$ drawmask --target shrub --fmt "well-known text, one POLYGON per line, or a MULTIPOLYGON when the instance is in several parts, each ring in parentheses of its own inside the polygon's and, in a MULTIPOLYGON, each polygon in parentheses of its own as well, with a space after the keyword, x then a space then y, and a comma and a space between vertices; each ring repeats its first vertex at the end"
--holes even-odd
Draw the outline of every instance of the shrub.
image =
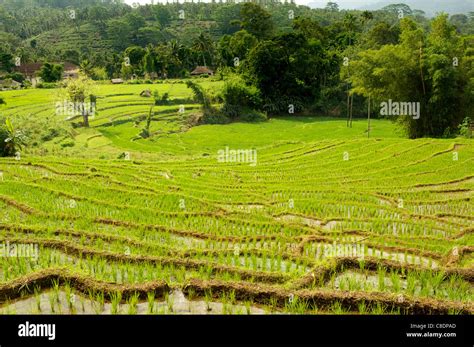
MULTIPOLYGON (((15 117, 15 125, 17 129, 22 129, 22 133, 24 136, 28 147, 40 147, 43 143, 63 138, 73 140, 73 132, 69 123, 64 122, 59 118, 54 116, 38 117, 36 118, 25 115, 15 117)), ((3 124, 5 122, 0 120, 3 124)))
POLYGON ((44 82, 53 82, 60 81, 64 68, 62 65, 51 63, 44 63, 40 70, 39 75, 44 82))
POLYGON ((0 120, 1 123, 0 128, 0 156, 14 156, 16 152, 21 150, 26 143, 26 137, 22 131, 15 129, 9 118, 0 120))
POLYGON ((460 135, 467 138, 471 138, 472 137, 472 133, 470 129, 471 119, 470 117, 466 117, 461 124, 460 123, 458 127, 460 135))
POLYGON ((0 125, 0 156, 9 156, 9 152, 8 154, 4 146, 6 145, 5 141, 9 136, 9 134, 6 128, 2 125, 0 125))
POLYGON ((211 111, 205 112, 201 118, 200 119, 200 123, 203 124, 225 124, 230 123, 230 121, 229 117, 222 112, 214 109, 211 111))
POLYGON ((227 116, 233 119, 242 116, 242 112, 243 112, 249 109, 258 109, 261 104, 260 91, 254 86, 250 86, 245 83, 241 77, 235 76, 229 78, 224 85, 221 95, 224 103, 222 110, 227 116))
POLYGON ((240 76, 236 76, 234 75, 228 79, 224 85, 221 96, 223 102, 222 111, 226 116, 233 120, 238 119, 244 121, 248 121, 252 122, 257 121, 263 121, 267 119, 266 115, 254 110, 260 108, 262 102, 259 91, 255 86, 247 85, 240 76))
POLYGON ((203 112, 206 113, 207 111, 211 109, 211 103, 210 99, 207 94, 202 87, 198 84, 192 81, 186 81, 186 83, 187 87, 191 89, 193 93, 194 97, 194 99, 197 103, 201 104, 203 112))
POLYGON ((63 148, 69 147, 73 147, 75 144, 74 140, 70 139, 68 139, 66 140, 62 142, 61 142, 60 146, 63 148))
POLYGON ((266 119, 268 119, 266 114, 262 112, 254 110, 247 110, 243 111, 239 118, 240 121, 247 122, 263 122, 268 120, 266 119))
POLYGON ((155 106, 160 105, 168 105, 169 103, 169 94, 167 93, 165 93, 160 97, 159 93, 156 89, 153 93, 154 102, 155 106))
POLYGON ((8 74, 6 74, 3 78, 3 79, 7 79, 11 78, 11 79, 16 81, 22 83, 25 81, 25 77, 21 73, 17 72, 12 72, 8 74))
POLYGON ((55 83, 45 82, 41 82, 37 84, 36 83, 36 88, 43 89, 53 89, 57 87, 57 84, 55 83))
POLYGON ((91 76, 92 79, 97 81, 98 80, 108 80, 108 75, 106 69, 102 67, 96 67, 92 69, 91 76))

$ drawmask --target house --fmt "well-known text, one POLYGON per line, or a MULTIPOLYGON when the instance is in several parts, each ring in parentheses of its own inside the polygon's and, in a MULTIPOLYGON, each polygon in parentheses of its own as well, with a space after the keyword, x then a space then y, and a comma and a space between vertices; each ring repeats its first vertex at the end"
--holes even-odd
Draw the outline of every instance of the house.
POLYGON ((115 78, 117 79, 111 79, 111 83, 114 84, 122 84, 124 83, 123 79, 119 78, 115 78))
POLYGON ((206 75, 210 76, 214 75, 214 72, 206 66, 197 66, 191 73, 191 75, 196 76, 202 75, 206 75))
MULTIPOLYGON (((40 82, 38 75, 44 63, 25 63, 14 68, 14 71, 18 72, 24 75, 25 79, 31 82, 33 86, 40 82)), ((68 78, 77 78, 79 73, 79 68, 77 65, 67 62, 62 63, 53 63, 56 64, 61 64, 64 68, 62 76, 63 79, 68 78)))
POLYGON ((31 81, 32 79, 36 78, 37 74, 41 69, 43 63, 24 63, 19 66, 14 67, 14 71, 21 73, 27 79, 31 81))

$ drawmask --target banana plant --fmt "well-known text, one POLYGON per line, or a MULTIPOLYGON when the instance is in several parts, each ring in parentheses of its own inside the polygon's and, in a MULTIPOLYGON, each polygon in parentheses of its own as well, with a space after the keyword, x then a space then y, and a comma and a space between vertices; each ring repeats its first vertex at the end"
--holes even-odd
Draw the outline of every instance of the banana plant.
POLYGON ((7 136, 4 141, 5 143, 4 152, 7 156, 11 156, 20 151, 21 151, 26 144, 26 137, 22 131, 15 129, 10 119, 8 117, 5 122, 5 128, 7 132, 7 136))

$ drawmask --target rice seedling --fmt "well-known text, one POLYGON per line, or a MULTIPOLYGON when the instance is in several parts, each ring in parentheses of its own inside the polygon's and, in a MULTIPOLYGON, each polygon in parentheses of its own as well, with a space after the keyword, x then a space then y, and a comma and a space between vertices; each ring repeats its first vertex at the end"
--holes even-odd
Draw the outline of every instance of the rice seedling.
POLYGON ((386 310, 386 308, 383 304, 379 303, 376 303, 376 305, 372 307, 371 313, 376 315, 380 315, 385 314, 386 310))
POLYGON ((362 302, 358 303, 358 310, 360 314, 366 314, 367 312, 367 306, 365 302, 366 301, 360 301, 362 302))
POLYGON ((224 292, 222 292, 221 297, 221 301, 220 299, 222 306, 222 314, 228 314, 229 310, 229 305, 227 297, 227 294, 224 292))
POLYGON ((250 301, 246 301, 244 302, 245 310, 246 314, 249 315, 252 313, 251 308, 251 303, 250 301))
POLYGON ((292 313, 299 314, 304 314, 308 309, 308 303, 304 300, 303 300, 296 296, 292 296, 285 305, 285 310, 292 313))
MULTIPOLYGON (((22 165, 7 159, 0 159, 0 170, 16 178, 0 185, 0 194, 38 211, 23 218, 13 205, 1 204, 0 218, 5 218, 4 209, 8 212, 8 223, 17 229, 34 229, 35 238, 59 241, 56 249, 42 248, 40 257, 36 263, 26 259, 0 258, 0 282, 5 283, 39 270, 64 266, 72 273, 84 274, 93 279, 120 284, 141 284, 149 281, 164 280, 174 288, 183 286, 189 279, 247 282, 284 288, 305 276, 309 279, 301 289, 321 288, 354 291, 376 291, 447 300, 451 303, 473 301, 472 286, 461 276, 443 276, 443 256, 459 239, 454 237, 469 225, 465 217, 472 215, 472 201, 456 198, 469 192, 443 194, 444 203, 439 202, 441 194, 435 190, 453 187, 451 181, 461 179, 471 174, 460 162, 445 166, 435 173, 430 169, 444 164, 446 145, 442 140, 421 140, 416 146, 412 141, 397 139, 397 147, 390 141, 362 142, 358 139, 344 140, 335 148, 329 147, 322 152, 318 141, 288 143, 269 146, 262 136, 255 136, 263 165, 250 168, 229 163, 225 170, 206 156, 201 156, 203 144, 186 139, 187 133, 176 132, 183 146, 197 160, 185 161, 166 135, 155 139, 161 146, 151 146, 144 140, 139 144, 151 152, 136 151, 138 165, 120 161, 105 150, 106 160, 96 158, 89 152, 71 154, 66 157, 29 156, 30 165, 22 165), (333 240, 340 244, 360 244, 367 259, 360 258, 345 269, 338 269, 332 255, 322 254, 320 245, 331 245, 333 240), (439 269, 401 272, 379 269, 374 272, 370 261, 378 258, 425 268, 437 265, 439 269), (404 209, 392 205, 398 197, 385 182, 388 168, 397 167, 397 180, 404 202, 404 209), (164 261, 127 261, 126 247, 133 256, 162 257, 164 261), (330 275, 310 277, 310 272, 324 265, 334 269, 330 275), (65 207, 64 193, 78 198, 76 208, 65 207), (339 151, 342 147, 350 153, 352 159, 341 164, 339 151), (162 158, 157 147, 177 156, 172 162, 162 158), (316 151, 325 165, 307 159, 316 151), (309 237, 300 255, 295 247, 301 244, 303 237, 309 237), (436 253, 439 257, 427 256, 413 249, 436 253), (187 209, 176 209, 184 196, 187 209), (371 180, 361 181, 362 173, 371 173, 371 180), (315 236, 328 238, 324 242, 311 240, 315 236), (345 188, 340 187, 340 177, 345 177, 345 188), (289 209, 287 199, 291 199, 296 203, 289 209), (257 276, 254 272, 263 272, 271 277, 257 276), (101 252, 112 253, 106 260, 101 252), (396 252, 382 246, 400 248, 396 252), (162 161, 153 160, 158 153, 162 161), (382 168, 373 164, 384 162, 382 168), (74 236, 63 231, 75 231, 74 236), (421 166, 424 174, 418 175, 421 166)), ((148 313, 173 312, 173 296, 167 293, 164 304, 152 303, 156 299, 148 292, 148 313)), ((102 122, 109 122, 124 100, 117 96, 113 104, 104 91, 103 101, 114 108, 102 110, 107 115, 92 128, 101 133, 102 122)), ((284 311, 294 313, 314 313, 313 305, 295 298, 294 302, 285 304, 284 311)), ((124 148, 137 145, 122 136, 126 131, 117 121, 114 135, 103 132, 104 141, 110 136, 124 148)), ((104 314, 104 303, 100 295, 89 293, 86 307, 81 296, 82 312, 88 311, 89 299, 96 313, 104 314)), ((57 280, 52 286, 48 299, 51 312, 57 313, 65 304, 53 293, 60 288, 57 280)), ((223 302, 225 312, 238 311, 234 292, 213 299, 223 302)), ((398 311, 359 303, 357 308, 360 314, 398 311)), ((111 313, 119 313, 121 299, 118 293, 111 295, 111 313)), ((41 302, 40 290, 35 290, 35 307, 39 311, 48 309, 41 302)), ((288 130, 277 119, 263 126, 277 126, 284 137, 288 130)), ((66 282, 64 289, 70 312, 73 291, 66 282)), ((266 309, 277 312, 277 299, 269 296, 266 309)), ((222 141, 239 144, 240 138, 230 137, 223 128, 222 141)), ((464 143, 459 148, 467 158, 472 152, 472 144, 464 143)), ((211 313, 213 297, 206 293, 204 299, 206 310, 211 313)), ((464 256, 453 267, 469 265, 469 259, 464 256)), ((336 133, 325 128, 331 139, 341 140, 336 133)), ((244 302, 245 313, 253 311, 250 302, 244 302)), ((344 307, 335 305, 331 310, 342 314, 344 307)), ((305 126, 314 130, 319 125, 308 122, 305 126)), ((28 112, 20 104, 14 112, 28 112)), ((3 237, 11 236, 6 230, 0 230, 3 237)), ((215 149, 212 141, 206 147, 210 151, 215 149)), ((203 133, 211 136, 210 129, 202 128, 203 133)), ((13 109, 4 108, 13 118, 13 109)), ((187 295, 191 301, 195 294, 191 291, 187 295)), ((251 125, 240 124, 251 132, 251 125)), ((311 137, 320 133, 312 131, 311 137)), ((381 121, 380 127, 388 126, 381 121)))
POLYGON ((50 292, 48 296, 49 300, 51 313, 55 313, 55 308, 57 301, 56 297, 56 293, 53 291, 54 292, 50 292))
POLYGON ((137 293, 135 293, 129 297, 127 301, 128 307, 128 314, 133 315, 137 314, 137 307, 139 299, 139 294, 137 293))
POLYGON ((275 312, 277 308, 278 302, 276 298, 272 297, 271 299, 270 297, 270 301, 269 305, 271 309, 272 312, 275 312))
POLYGON ((401 283, 399 275, 395 272, 391 272, 390 276, 392 288, 394 292, 399 292, 401 289, 401 283))
POLYGON ((147 294, 148 308, 148 312, 149 314, 153 314, 154 313, 155 299, 155 293, 153 292, 148 292, 147 294))
POLYGON ((205 292, 204 299, 206 307, 207 312, 213 311, 212 310, 211 306, 210 308, 210 303, 212 299, 212 294, 210 290, 206 290, 205 292))
POLYGON ((384 291, 386 287, 385 283, 386 275, 385 269, 381 268, 379 268, 377 272, 378 278, 378 290, 380 291, 384 291))
POLYGON ((112 292, 110 296, 111 298, 111 313, 114 314, 118 314, 120 310, 120 303, 122 299, 122 293, 119 291, 115 292, 112 292))
POLYGON ((75 294, 74 294, 70 284, 67 280, 64 284, 64 288, 66 299, 67 304, 70 311, 70 312, 73 310, 75 302, 75 294))
POLYGON ((337 301, 333 301, 335 302, 331 305, 331 312, 335 314, 344 314, 348 311, 344 309, 341 302, 337 301))
POLYGON ((173 293, 166 293, 165 296, 165 301, 167 305, 168 311, 169 312, 173 312, 174 303, 174 299, 172 295, 171 294, 173 293))
POLYGON ((408 273, 407 278, 407 287, 406 289, 407 293, 413 296, 415 295, 417 279, 416 274, 412 273, 408 273))
POLYGON ((34 288, 34 295, 35 299, 36 307, 37 312, 42 312, 41 303, 41 290, 39 286, 35 285, 34 288))

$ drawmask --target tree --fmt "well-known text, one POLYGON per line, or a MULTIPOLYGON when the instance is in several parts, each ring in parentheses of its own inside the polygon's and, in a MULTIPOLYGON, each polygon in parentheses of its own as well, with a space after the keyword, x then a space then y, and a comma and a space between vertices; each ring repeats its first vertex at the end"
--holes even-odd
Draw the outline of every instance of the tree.
POLYGON ((80 71, 84 74, 89 77, 92 76, 93 65, 92 65, 90 61, 86 59, 87 60, 83 60, 80 65, 80 71))
POLYGON ((305 17, 296 17, 293 22, 293 29, 302 33, 305 37, 310 38, 318 39, 322 42, 326 41, 326 37, 328 34, 324 28, 315 20, 305 17))
POLYGON ((363 43, 362 44, 364 48, 379 48, 384 45, 391 44, 397 44, 399 39, 400 31, 399 26, 391 26, 385 22, 379 22, 369 30, 362 39, 363 43))
POLYGON ((160 43, 165 41, 165 38, 163 33, 159 25, 155 25, 153 26, 147 26, 139 29, 136 35, 136 41, 137 45, 143 46, 150 45, 148 44, 156 45, 160 43))
POLYGON ((71 101, 75 105, 74 109, 79 111, 78 115, 82 116, 83 120, 84 127, 89 127, 90 108, 86 106, 86 99, 94 100, 94 95, 93 93, 94 89, 94 85, 93 81, 86 76, 82 74, 76 79, 70 79, 65 82, 63 93, 64 93, 67 99, 71 101))
POLYGON ((40 70, 39 75, 44 82, 56 82, 60 80, 61 80, 63 71, 63 66, 58 64, 48 63, 44 63, 40 70))
POLYGON ((248 82, 252 82, 259 90, 268 110, 277 112, 288 111, 289 106, 293 105, 296 110, 300 109, 306 104, 316 103, 319 98, 323 83, 322 76, 332 68, 321 44, 318 40, 304 38, 302 33, 290 33, 277 36, 268 41, 262 41, 250 51, 248 56, 246 74, 248 82))
POLYGON ((146 124, 139 134, 139 136, 143 138, 147 138, 150 137, 151 133, 150 134, 150 129, 152 118, 154 114, 154 110, 153 112, 154 106, 151 106, 149 110, 148 114, 146 118, 146 124))
MULTIPOLYGON (((207 66, 206 60, 206 56, 210 59, 212 59, 213 43, 210 37, 202 32, 201 32, 198 37, 194 40, 192 48, 201 55, 203 64, 205 66, 207 66)), ((210 64, 213 61, 209 61, 210 64)))
POLYGON ((423 30, 410 19, 405 18, 401 22, 400 44, 394 45, 386 45, 374 50, 362 51, 352 63, 350 80, 353 86, 353 92, 378 101, 389 101, 419 103, 420 109, 419 117, 414 117, 410 113, 390 115, 403 123, 409 137, 413 138, 425 136, 442 136, 455 130, 464 117, 468 116, 471 108, 473 95, 469 93, 469 80, 472 75, 472 66, 463 65, 455 66, 453 56, 463 63, 469 61, 460 39, 453 26, 448 23, 446 15, 440 15, 431 22, 431 31, 426 40, 423 30))
POLYGON ((108 79, 108 75, 106 69, 103 67, 95 67, 93 68, 92 68, 90 76, 93 80, 106 80, 108 79))
POLYGON ((168 9, 164 5, 160 4, 153 6, 153 11, 155 15, 155 17, 159 22, 162 27, 168 26, 171 20, 171 15, 168 9))
POLYGON ((5 70, 3 71, 11 72, 13 67, 14 67, 13 61, 13 57, 10 53, 2 52, 0 50, 0 70, 5 70))
POLYGON ((373 19, 373 13, 370 11, 363 11, 361 15, 362 21, 365 23, 373 19))
POLYGON ((398 3, 400 4, 391 4, 384 7, 380 10, 384 11, 399 15, 400 14, 407 15, 411 15, 412 13, 411 7, 407 5, 402 3, 398 3))
POLYGON ((153 51, 153 49, 150 45, 146 48, 146 52, 143 58, 143 71, 149 75, 154 72, 156 71, 155 62, 153 51))
POLYGON ((142 75, 143 71, 143 59, 146 53, 146 50, 139 46, 130 46, 125 50, 124 55, 124 61, 122 65, 122 74, 128 76, 134 74, 138 75, 142 75))
POLYGON ((237 17, 238 19, 240 15, 240 4, 229 4, 224 6, 219 6, 213 11, 215 20, 216 20, 218 27, 220 33, 225 35, 225 34, 229 35, 239 30, 239 23, 234 21, 237 17))
POLYGON ((226 79, 221 95, 223 100, 222 112, 230 118, 235 119, 243 115, 244 112, 252 111, 259 108, 261 106, 260 91, 254 85, 247 85, 240 75, 232 75, 230 78, 226 79))
POLYGON ((108 20, 107 31, 107 35, 110 40, 113 47, 119 50, 123 50, 129 45, 130 41, 130 33, 132 30, 130 26, 126 21, 119 19, 114 19, 109 21, 108 20))
POLYGON ((239 57, 240 60, 244 60, 247 56, 248 52, 254 47, 255 47, 258 41, 257 41, 256 37, 245 30, 242 30, 237 32, 231 36, 229 44, 233 57, 239 57))
POLYGON ((245 3, 241 8, 240 14, 241 22, 241 29, 245 29, 245 30, 259 39, 266 39, 271 37, 273 33, 274 25, 270 13, 257 4, 251 3, 245 3))
POLYGON ((129 26, 132 31, 139 31, 137 30, 145 26, 145 19, 139 14, 135 12, 134 12, 127 14, 125 18, 129 26))
POLYGON ((327 10, 333 12, 337 12, 339 11, 339 7, 337 3, 332 2, 328 2, 325 8, 327 10))
POLYGON ((202 105, 201 106, 203 111, 203 113, 205 113, 211 110, 211 103, 210 99, 206 94, 203 88, 198 84, 190 80, 189 80, 187 81, 186 82, 186 86, 191 89, 194 95, 195 101, 202 105))

